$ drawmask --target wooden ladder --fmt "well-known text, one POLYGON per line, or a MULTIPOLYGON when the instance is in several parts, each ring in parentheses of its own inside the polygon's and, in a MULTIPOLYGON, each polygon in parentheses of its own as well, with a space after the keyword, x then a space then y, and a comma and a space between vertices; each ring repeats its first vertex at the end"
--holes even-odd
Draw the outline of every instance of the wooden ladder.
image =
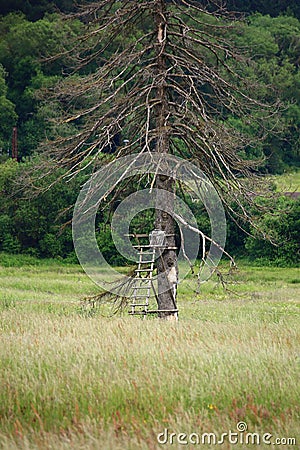
POLYGON ((149 246, 149 245, 142 246, 138 246, 139 259, 137 262, 138 266, 135 271, 136 275, 133 288, 133 292, 132 301, 130 305, 131 309, 128 314, 135 315, 142 315, 146 316, 149 311, 149 302, 152 291, 156 296, 156 293, 153 284, 153 275, 155 260, 155 248, 149 246))
POLYGON ((129 305, 131 308, 128 314, 135 315, 143 315, 145 319, 148 314, 157 314, 166 312, 170 312, 178 314, 178 309, 149 309, 150 297, 154 295, 158 304, 158 298, 154 284, 153 275, 156 257, 159 255, 163 249, 175 250, 178 248, 165 245, 165 232, 158 230, 153 230, 150 235, 144 234, 131 234, 126 236, 135 238, 139 245, 134 245, 132 246, 138 250, 139 257, 137 269, 135 271, 136 275, 133 284, 132 299, 129 305), (139 239, 147 237, 150 241, 148 245, 140 243, 139 239), (156 253, 156 249, 159 251, 158 255, 156 253))

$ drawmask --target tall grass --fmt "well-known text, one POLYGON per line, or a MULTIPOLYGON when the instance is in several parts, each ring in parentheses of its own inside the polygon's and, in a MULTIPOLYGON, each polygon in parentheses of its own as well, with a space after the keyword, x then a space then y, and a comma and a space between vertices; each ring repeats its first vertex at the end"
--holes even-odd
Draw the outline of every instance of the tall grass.
POLYGON ((276 184, 278 190, 283 192, 288 191, 286 192, 300 191, 300 170, 289 173, 286 173, 282 175, 276 175, 269 178, 276 184))
MULTIPOLYGON (((180 287, 180 320, 177 324, 153 320, 142 320, 128 316, 108 318, 101 316, 101 311, 92 317, 85 316, 77 305, 84 294, 92 294, 97 290, 78 267, 51 264, 47 266, 6 267, 1 269, 0 308, 1 345, 0 350, 0 447, 4 449, 137 449, 182 448, 178 443, 159 445, 156 436, 167 428, 170 432, 182 433, 224 432, 235 429, 238 421, 245 421, 250 432, 271 433, 277 437, 294 437, 299 440, 299 297, 300 285, 291 281, 297 279, 297 273, 292 269, 269 269, 265 271, 244 267, 230 282, 231 288, 241 295, 223 292, 215 279, 206 284, 198 296, 193 290, 196 286, 192 279, 187 279, 180 287)), ((227 443, 221 448, 245 448, 244 444, 231 445, 227 443)), ((207 444, 204 448, 216 448, 207 444)), ((289 448, 284 445, 275 448, 289 448)))

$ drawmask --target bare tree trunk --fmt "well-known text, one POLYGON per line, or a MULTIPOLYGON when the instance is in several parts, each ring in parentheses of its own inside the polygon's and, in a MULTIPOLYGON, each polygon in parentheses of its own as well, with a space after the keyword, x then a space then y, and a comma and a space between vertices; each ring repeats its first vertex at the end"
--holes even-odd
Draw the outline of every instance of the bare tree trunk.
MULTIPOLYGON (((134 1, 98 0, 87 4, 85 9, 73 17, 80 17, 86 28, 76 43, 68 40, 60 54, 49 58, 49 62, 62 58, 63 63, 78 69, 78 80, 72 77, 73 71, 45 93, 45 100, 55 101, 56 118, 49 139, 45 140, 39 151, 44 153, 26 173, 26 186, 41 187, 41 174, 57 173, 56 169, 63 167, 66 171, 55 180, 77 176, 88 168, 98 168, 107 161, 103 156, 113 146, 117 136, 129 137, 110 158, 118 160, 122 156, 142 154, 155 150, 158 155, 175 153, 194 164, 207 175, 226 206, 230 216, 239 221, 248 222, 257 230, 256 215, 251 213, 258 208, 263 212, 269 211, 267 206, 257 206, 256 195, 270 197, 270 192, 261 177, 253 176, 260 162, 244 160, 244 148, 257 147, 257 142, 249 138, 247 130, 252 126, 261 142, 267 135, 278 108, 277 104, 266 106, 251 94, 262 86, 243 78, 243 66, 250 61, 238 54, 232 46, 231 31, 234 23, 231 14, 225 14, 223 8, 213 13, 209 12, 209 5, 217 6, 218 1, 197 2, 193 0, 171 1, 164 0, 134 1), (154 20, 154 27, 149 30, 145 23, 154 20), (240 121, 241 127, 237 128, 232 116, 240 121), (105 53, 110 56, 103 61, 105 53), (250 186, 255 181, 257 188, 250 186)), ((156 178, 157 195, 155 227, 167 234, 167 248, 158 259, 158 309, 162 318, 176 318, 176 289, 178 282, 178 270, 175 246, 173 216, 181 224, 203 237, 203 233, 189 224, 187 219, 172 209, 172 200, 175 189, 175 179, 160 171, 165 163, 162 158, 156 178)), ((105 201, 111 202, 111 193, 119 186, 115 196, 119 194, 126 180, 125 176, 115 180, 115 186, 109 186, 101 201, 104 208, 105 201)), ((125 297, 121 289, 117 299, 122 306, 125 297)), ((97 194, 98 186, 89 195, 97 194)), ((48 189, 55 183, 49 180, 48 189)), ((206 236, 208 243, 213 241, 206 236)))
MULTIPOLYGON (((157 35, 157 47, 156 51, 157 59, 157 97, 160 101, 156 111, 156 125, 157 131, 156 152, 165 153, 169 153, 168 114, 168 100, 166 76, 166 63, 164 51, 167 40, 166 5, 164 0, 157 1, 157 8, 155 16, 157 35)), ((178 313, 173 311, 177 308, 176 303, 176 296, 178 277, 178 271, 176 251, 173 249, 165 249, 157 261, 158 283, 158 309, 167 310, 159 315, 161 318, 170 319, 177 319, 178 313)), ((170 209, 170 195, 164 195, 163 191, 174 192, 175 186, 175 182, 173 179, 163 175, 158 175, 156 179, 156 187, 159 191, 156 200, 156 216, 155 225, 156 229, 166 232, 166 243, 167 247, 175 247, 175 233, 174 218, 165 211, 170 209)))

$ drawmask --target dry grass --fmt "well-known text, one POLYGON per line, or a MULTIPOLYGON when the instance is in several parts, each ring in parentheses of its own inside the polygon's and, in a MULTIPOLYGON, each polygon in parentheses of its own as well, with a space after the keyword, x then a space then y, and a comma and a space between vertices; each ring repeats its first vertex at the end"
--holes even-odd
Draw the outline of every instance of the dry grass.
MULTIPOLYGON (((82 295, 94 293, 96 289, 77 267, 54 264, 47 266, 5 267, 1 268, 0 309, 1 346, 0 351, 0 449, 104 449, 130 449, 185 448, 178 443, 162 445, 157 444, 157 435, 166 428, 171 432, 198 433, 235 431, 237 422, 247 421, 249 432, 271 433, 276 437, 295 437, 299 441, 299 287, 296 270, 291 269, 270 269, 262 270, 244 267, 235 278, 233 287, 245 295, 239 297, 222 291, 215 281, 208 283, 199 297, 192 293, 193 281, 189 279, 181 285, 181 319, 178 324, 127 317, 104 318, 97 313, 92 317, 84 316, 78 307, 78 302, 82 295)), ((226 443, 220 448, 246 448, 244 444, 235 445, 226 443)), ((207 443, 204 448, 216 448, 207 443)), ((275 448, 293 448, 284 445, 275 448)))

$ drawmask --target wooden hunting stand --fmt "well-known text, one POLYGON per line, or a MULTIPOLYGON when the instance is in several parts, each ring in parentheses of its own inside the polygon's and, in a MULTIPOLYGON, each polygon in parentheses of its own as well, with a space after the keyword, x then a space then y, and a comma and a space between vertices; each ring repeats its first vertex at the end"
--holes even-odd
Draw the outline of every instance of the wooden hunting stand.
POLYGON ((131 309, 129 312, 130 315, 143 315, 144 319, 148 314, 156 314, 169 312, 178 314, 178 309, 153 309, 150 303, 151 297, 156 299, 157 303, 158 296, 153 277, 153 273, 155 269, 155 260, 160 257, 164 250, 176 250, 178 247, 168 247, 166 244, 166 232, 159 230, 153 230, 150 235, 144 234, 132 234, 127 236, 135 238, 136 244, 132 246, 138 249, 139 258, 137 262, 138 266, 135 271, 136 273, 132 289, 132 299, 130 305, 131 309), (150 242, 147 244, 141 243, 146 239, 150 242))

